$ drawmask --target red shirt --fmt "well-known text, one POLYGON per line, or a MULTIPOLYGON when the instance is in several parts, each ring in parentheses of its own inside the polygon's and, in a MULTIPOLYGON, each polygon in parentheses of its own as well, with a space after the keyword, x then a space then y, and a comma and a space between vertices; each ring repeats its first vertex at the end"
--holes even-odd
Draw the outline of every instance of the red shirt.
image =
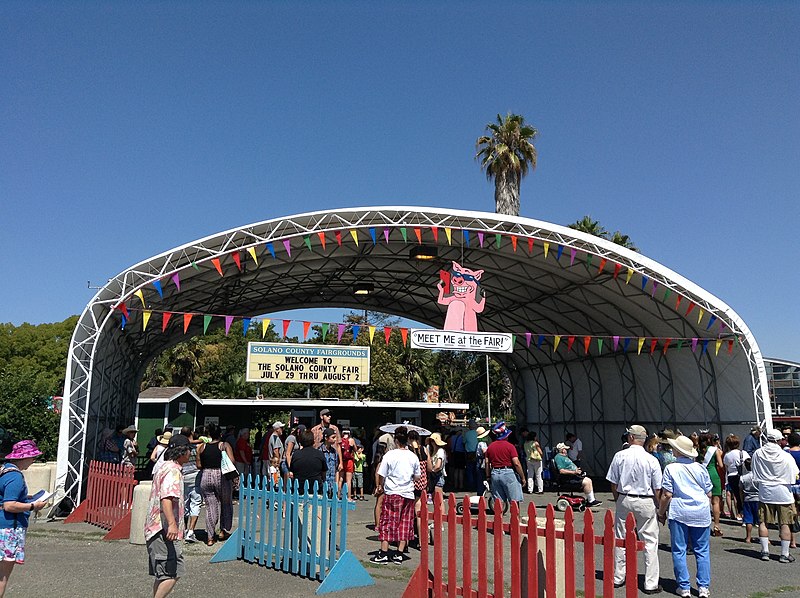
POLYGON ((513 467, 512 459, 519 456, 516 447, 505 439, 501 440, 493 441, 488 447, 485 453, 486 457, 493 468, 509 467, 513 467))

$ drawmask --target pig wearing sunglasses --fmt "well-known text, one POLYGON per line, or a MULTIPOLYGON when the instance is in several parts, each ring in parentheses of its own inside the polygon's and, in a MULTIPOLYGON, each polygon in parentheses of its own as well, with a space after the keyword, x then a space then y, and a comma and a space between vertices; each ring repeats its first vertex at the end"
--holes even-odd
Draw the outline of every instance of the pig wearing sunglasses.
POLYGON ((485 304, 485 298, 478 296, 479 282, 484 270, 470 270, 453 261, 453 270, 450 280, 450 293, 446 297, 444 287, 440 279, 437 286, 439 291, 438 303, 447 306, 447 312, 443 330, 477 332, 477 314, 483 311, 485 304))

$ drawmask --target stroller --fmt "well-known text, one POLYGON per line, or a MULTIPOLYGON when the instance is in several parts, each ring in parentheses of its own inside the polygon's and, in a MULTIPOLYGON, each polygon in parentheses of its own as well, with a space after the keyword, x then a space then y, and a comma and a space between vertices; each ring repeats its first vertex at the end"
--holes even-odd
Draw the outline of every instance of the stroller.
MULTIPOLYGON (((494 515, 494 501, 492 496, 490 483, 488 480, 484 480, 483 484, 484 488, 483 492, 469 497, 470 509, 471 514, 476 515, 479 513, 480 503, 480 499, 483 498, 486 505, 486 513, 490 515, 494 515)), ((456 506, 457 515, 463 515, 463 502, 459 501, 456 506)), ((509 503, 504 501, 502 513, 504 516, 508 511, 509 507, 509 503)))

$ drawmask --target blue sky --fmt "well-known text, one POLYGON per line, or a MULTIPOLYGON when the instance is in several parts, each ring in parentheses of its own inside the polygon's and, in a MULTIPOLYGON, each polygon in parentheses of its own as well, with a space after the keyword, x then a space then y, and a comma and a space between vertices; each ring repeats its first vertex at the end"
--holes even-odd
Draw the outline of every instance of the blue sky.
POLYGON ((800 221, 800 65, 797 42, 800 25, 800 2, 558 2, 492 3, 208 2, 6 2, 0 3, 0 202, 2 206, 0 322, 54 322, 81 311, 93 294, 86 283, 99 284, 134 263, 175 246, 231 227, 308 210, 367 205, 428 205, 493 211, 493 188, 473 160, 475 140, 497 113, 519 112, 539 129, 539 166, 522 184, 522 215, 565 225, 589 214, 608 228, 629 234, 645 255, 665 264, 723 299, 744 318, 767 356, 800 360, 797 258, 800 221))

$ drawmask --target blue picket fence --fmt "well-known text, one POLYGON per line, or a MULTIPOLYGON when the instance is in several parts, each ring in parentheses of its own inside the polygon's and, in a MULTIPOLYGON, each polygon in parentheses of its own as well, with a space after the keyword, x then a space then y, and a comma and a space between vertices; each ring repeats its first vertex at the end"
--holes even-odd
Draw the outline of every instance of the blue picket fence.
MULTIPOLYGON (((239 559, 251 563, 255 562, 272 569, 322 581, 318 594, 375 584, 373 580, 354 555, 347 548, 348 512, 355 509, 355 502, 339 499, 336 492, 329 492, 327 482, 319 494, 316 482, 310 493, 307 482, 301 492, 296 481, 291 481, 284 485, 274 486, 269 477, 249 477, 245 480, 240 478, 239 494, 238 527, 210 561, 213 563, 239 559)), ((341 493, 347 497, 346 484, 341 493)))

